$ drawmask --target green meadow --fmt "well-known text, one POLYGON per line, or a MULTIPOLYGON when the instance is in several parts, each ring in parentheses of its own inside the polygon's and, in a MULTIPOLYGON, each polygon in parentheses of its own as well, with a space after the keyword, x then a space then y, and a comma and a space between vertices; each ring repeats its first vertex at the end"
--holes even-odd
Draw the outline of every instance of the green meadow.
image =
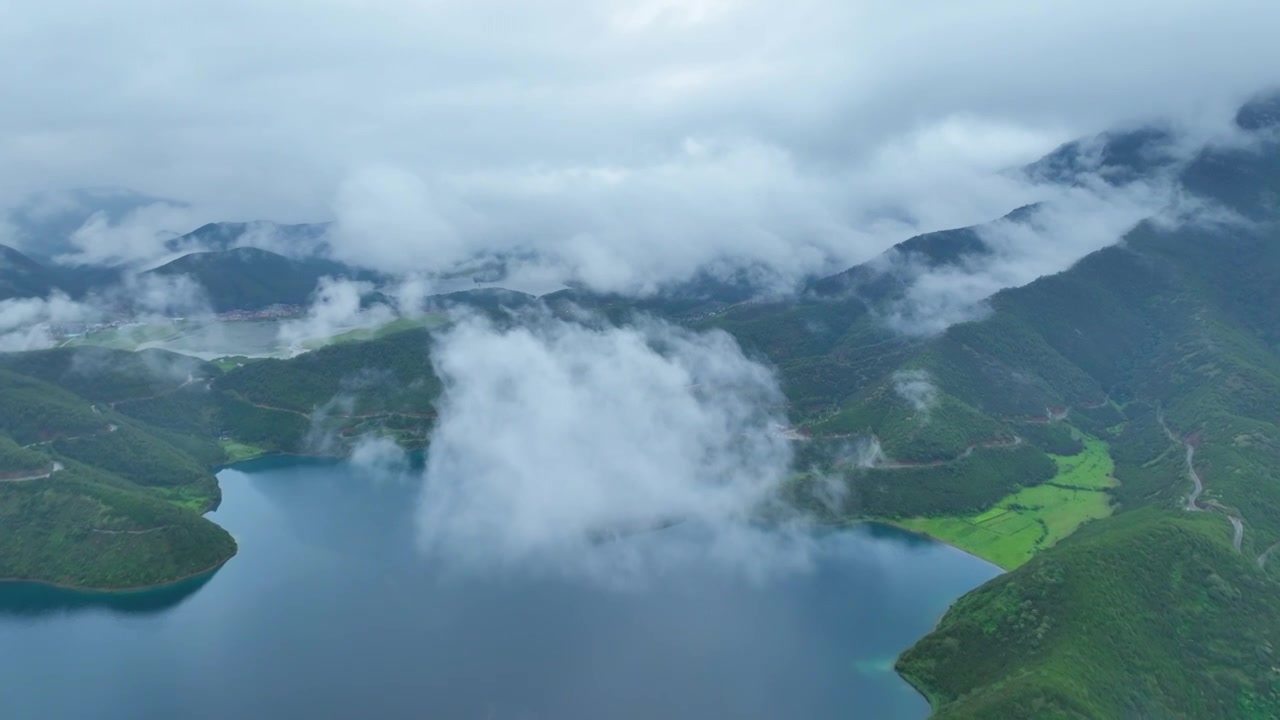
POLYGON ((1106 517, 1112 513, 1109 489, 1116 484, 1113 477, 1114 465, 1105 442, 1094 437, 1084 437, 1084 451, 1074 456, 1052 456, 1057 466, 1057 473, 1052 480, 1040 485, 1025 488, 1003 498, 987 511, 974 515, 911 518, 894 522, 902 527, 941 540, 986 559, 1006 569, 1013 569, 1023 564, 1038 551, 1051 546, 1069 535, 1086 521, 1106 517))

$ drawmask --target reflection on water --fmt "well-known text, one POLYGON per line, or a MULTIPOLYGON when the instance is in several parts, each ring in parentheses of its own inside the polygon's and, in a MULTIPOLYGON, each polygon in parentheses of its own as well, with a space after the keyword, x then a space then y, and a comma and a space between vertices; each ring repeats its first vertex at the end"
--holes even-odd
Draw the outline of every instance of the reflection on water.
MULTIPOLYGON (((858 528, 819 535, 813 570, 755 582, 707 563, 675 566, 644 586, 620 589, 518 567, 472 577, 439 572, 415 550, 413 516, 419 496, 415 472, 370 472, 339 462, 273 458, 223 471, 224 502, 211 517, 237 536, 241 552, 213 576, 149 593, 108 596, 82 595, 34 585, 0 585, 0 706, 4 718, 256 718, 293 717, 638 719, 643 718, 826 718, 923 719, 928 705, 892 672, 893 657, 931 627, 951 600, 999 572, 992 566, 936 543, 886 528, 858 528)), ((645 542, 665 542, 664 533, 648 534, 645 542)))
POLYGON ((216 573, 212 572, 153 590, 105 593, 83 592, 37 583, 13 582, 0 584, 0 616, 7 615, 32 617, 87 610, 103 610, 124 615, 131 615, 163 612, 177 607, 210 581, 216 573))

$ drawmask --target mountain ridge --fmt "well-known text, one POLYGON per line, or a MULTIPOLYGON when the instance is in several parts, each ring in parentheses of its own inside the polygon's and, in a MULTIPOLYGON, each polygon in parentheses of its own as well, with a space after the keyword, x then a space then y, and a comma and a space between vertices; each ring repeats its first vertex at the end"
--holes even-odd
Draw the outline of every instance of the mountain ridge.
POLYGON ((276 305, 307 305, 321 279, 327 277, 374 282, 382 280, 380 275, 323 259, 295 259, 267 250, 251 247, 239 247, 226 250, 190 253, 159 267, 145 272, 143 276, 187 276, 205 289, 214 311, 256 310, 276 305))

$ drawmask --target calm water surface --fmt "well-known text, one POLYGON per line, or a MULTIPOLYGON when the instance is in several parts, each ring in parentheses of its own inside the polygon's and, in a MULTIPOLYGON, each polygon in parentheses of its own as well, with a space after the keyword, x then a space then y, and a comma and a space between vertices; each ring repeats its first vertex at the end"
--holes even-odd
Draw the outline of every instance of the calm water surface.
POLYGON ((864 527, 823 536, 815 570, 756 583, 710 566, 673 571, 641 587, 624 590, 510 569, 501 576, 440 577, 414 549, 412 517, 416 494, 411 483, 373 479, 345 464, 270 458, 223 471, 224 505, 210 517, 236 535, 241 553, 212 578, 161 591, 120 596, 92 596, 27 585, 0 585, 0 718, 496 718, 500 719, 763 718, 922 719, 928 705, 891 670, 893 658, 928 630, 952 600, 996 574, 998 569, 959 551, 885 528, 864 527))

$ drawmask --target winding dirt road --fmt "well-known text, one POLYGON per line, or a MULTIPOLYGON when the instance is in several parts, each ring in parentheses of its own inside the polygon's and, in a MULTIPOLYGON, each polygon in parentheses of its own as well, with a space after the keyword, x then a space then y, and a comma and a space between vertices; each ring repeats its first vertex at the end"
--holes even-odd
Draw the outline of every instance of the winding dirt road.
POLYGON ((41 473, 18 477, 2 478, 0 482, 24 482, 49 478, 55 473, 64 469, 64 466, 59 462, 51 462, 50 469, 41 473))
POLYGON ((940 460, 916 462, 906 461, 894 461, 886 458, 872 467, 878 469, 904 469, 938 467, 961 461, 971 456, 976 449, 1010 449, 1018 447, 1023 444, 1024 439, 1016 435, 1010 440, 1002 440, 998 439, 970 445, 960 454, 953 458, 940 460))
POLYGON ((1242 520, 1238 517, 1233 515, 1227 515, 1233 527, 1234 531, 1233 543, 1234 549, 1238 552, 1242 552, 1242 542, 1244 529, 1242 520))
MULTIPOLYGON (((1203 481, 1194 466, 1195 445, 1173 433, 1166 423, 1162 411, 1157 410, 1157 419, 1165 433, 1172 442, 1185 446, 1185 463, 1187 475, 1193 484, 1193 491, 1188 497, 1184 506, 1185 510, 1194 512, 1205 511, 1211 508, 1223 512, 1227 517, 1233 528, 1233 547, 1238 552, 1242 552, 1242 545, 1244 530, 1243 520, 1215 501, 1209 501, 1209 507, 1200 506, 1199 500, 1205 490, 1203 481)), ((1265 554, 1259 558, 1259 565, 1265 564, 1265 554)))
POLYGON ((1278 548, 1280 548, 1280 542, 1277 542, 1265 550, 1257 559, 1257 564, 1260 569, 1265 569, 1266 564, 1271 554, 1278 548))
MULTIPOLYGON (((1194 446, 1189 443, 1185 443, 1185 464, 1188 476, 1192 481, 1194 487, 1192 493, 1187 497, 1185 508, 1190 511, 1202 511, 1206 509, 1199 506, 1198 501, 1204 491, 1204 487, 1203 482, 1194 467, 1194 454, 1195 450, 1194 446)), ((1173 436, 1170 432, 1170 437, 1176 442, 1183 442, 1173 436)))

